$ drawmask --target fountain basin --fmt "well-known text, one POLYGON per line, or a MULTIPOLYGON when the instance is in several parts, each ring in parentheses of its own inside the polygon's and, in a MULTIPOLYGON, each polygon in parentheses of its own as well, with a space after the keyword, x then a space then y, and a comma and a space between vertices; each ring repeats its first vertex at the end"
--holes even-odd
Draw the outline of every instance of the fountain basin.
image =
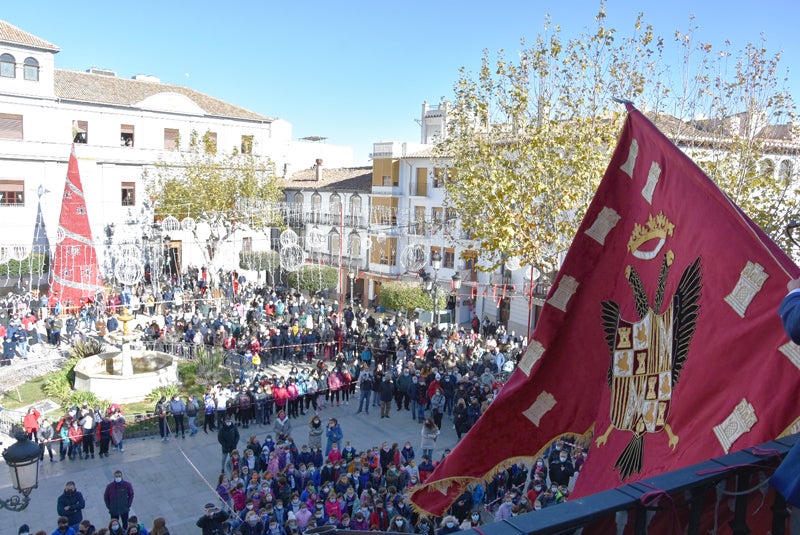
POLYGON ((131 349, 126 351, 113 350, 82 359, 75 365, 75 389, 93 392, 99 397, 117 403, 130 403, 144 400, 151 391, 157 387, 178 384, 178 358, 162 352, 131 349), (123 373, 124 362, 129 358, 132 365, 132 373, 123 373))

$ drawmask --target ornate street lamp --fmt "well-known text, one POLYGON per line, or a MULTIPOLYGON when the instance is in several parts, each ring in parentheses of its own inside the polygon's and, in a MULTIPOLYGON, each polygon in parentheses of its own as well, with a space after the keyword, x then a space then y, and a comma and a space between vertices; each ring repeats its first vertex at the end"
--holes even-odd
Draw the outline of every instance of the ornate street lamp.
POLYGON ((22 496, 16 495, 6 499, 0 499, 0 509, 4 508, 17 512, 24 510, 29 504, 29 496, 32 490, 38 487, 38 474, 41 446, 28 439, 26 434, 18 433, 15 437, 17 441, 1 453, 10 471, 12 486, 16 491, 20 492, 22 496))
POLYGON ((434 250, 432 254, 431 260, 431 264, 436 276, 441 267, 441 263, 442 259, 440 252, 438 250, 434 250))
POLYGON ((349 271, 348 276, 350 283, 350 304, 352 310, 354 306, 354 283, 356 275, 356 274, 353 270, 349 271))
POLYGON ((462 277, 457 271, 452 277, 452 286, 455 292, 455 306, 453 310, 453 323, 458 326, 457 316, 458 310, 458 291, 461 287, 462 283, 462 277))

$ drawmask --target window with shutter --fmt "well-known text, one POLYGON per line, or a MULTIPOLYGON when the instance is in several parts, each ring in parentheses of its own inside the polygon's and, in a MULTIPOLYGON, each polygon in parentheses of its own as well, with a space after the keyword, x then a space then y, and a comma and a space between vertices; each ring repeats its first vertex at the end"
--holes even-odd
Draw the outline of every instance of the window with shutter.
POLYGON ((23 115, 5 114, 0 113, 0 139, 12 139, 23 140, 23 115))
POLYGON ((178 146, 179 130, 175 129, 165 128, 164 131, 164 150, 177 150, 178 146))

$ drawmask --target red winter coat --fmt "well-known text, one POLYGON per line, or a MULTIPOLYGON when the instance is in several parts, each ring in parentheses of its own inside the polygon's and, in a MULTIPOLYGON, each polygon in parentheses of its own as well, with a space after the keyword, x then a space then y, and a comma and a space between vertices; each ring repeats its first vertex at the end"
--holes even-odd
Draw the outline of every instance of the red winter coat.
POLYGON ((280 408, 284 408, 289 397, 289 394, 286 387, 276 386, 273 389, 273 395, 276 406, 280 408))
POLYGON ((40 416, 40 413, 37 409, 33 408, 33 412, 27 412, 23 420, 23 425, 26 432, 30 433, 38 431, 39 427, 38 420, 40 416))

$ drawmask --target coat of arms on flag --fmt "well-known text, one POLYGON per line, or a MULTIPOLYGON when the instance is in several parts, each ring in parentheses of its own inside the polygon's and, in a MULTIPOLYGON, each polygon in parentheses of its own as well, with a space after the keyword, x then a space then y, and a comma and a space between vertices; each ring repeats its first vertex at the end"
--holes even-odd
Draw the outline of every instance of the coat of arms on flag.
POLYGON ((534 461, 558 438, 570 437, 590 448, 575 485, 572 498, 597 493, 772 440, 798 427, 800 410, 795 401, 797 380, 800 375, 800 347, 788 342, 776 312, 789 280, 800 273, 792 261, 691 160, 638 111, 630 107, 626 123, 608 167, 555 280, 525 354, 513 375, 474 427, 412 495, 411 502, 416 509, 441 516, 469 483, 484 482, 516 461, 534 461))

